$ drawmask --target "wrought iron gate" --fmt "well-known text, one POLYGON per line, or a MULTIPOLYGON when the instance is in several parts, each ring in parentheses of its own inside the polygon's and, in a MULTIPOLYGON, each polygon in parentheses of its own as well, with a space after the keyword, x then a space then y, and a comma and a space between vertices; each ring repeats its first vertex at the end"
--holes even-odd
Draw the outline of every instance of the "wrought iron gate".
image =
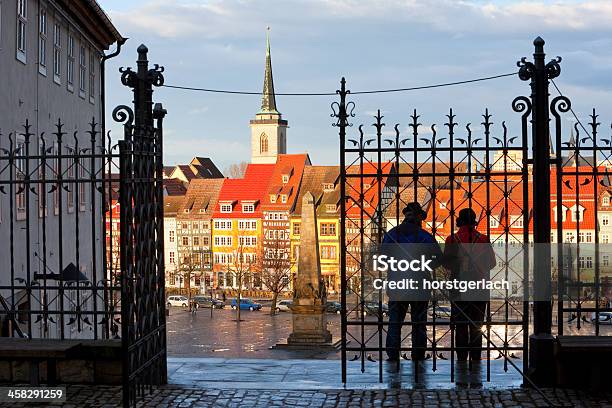
MULTIPOLYGON (((609 192, 608 167, 612 146, 609 139, 600 139, 606 147, 597 147, 595 113, 591 124, 592 132, 579 141, 562 142, 561 114, 570 111, 570 101, 560 95, 549 102, 549 82, 560 74, 560 58, 544 63, 543 39, 534 40, 534 62, 519 61, 519 78, 531 81, 532 97, 518 96, 512 103, 513 111, 520 114, 520 134, 511 136, 505 123, 494 125, 491 113, 485 109, 480 125, 460 127, 451 109, 444 124, 424 126, 416 110, 411 114, 406 135, 396 123, 393 132, 384 132, 385 123, 379 110, 373 121, 371 134, 363 125, 353 128, 355 104, 343 78, 332 108, 340 138, 341 225, 342 381, 347 382, 349 361, 359 361, 362 373, 370 362, 377 364, 379 381, 383 381, 386 336, 389 322, 385 291, 372 287, 373 279, 385 278, 365 261, 381 241, 385 232, 402 222, 402 210, 409 202, 418 201, 428 213, 423 225, 441 244, 455 229, 455 219, 460 209, 471 208, 477 214, 479 231, 487 235, 495 249, 497 266, 491 273, 491 280, 503 278, 511 285, 510 289, 491 291, 482 328, 487 382, 496 368, 506 371, 512 366, 538 383, 552 353, 552 342, 543 349, 539 339, 553 337, 551 301, 558 301, 558 332, 563 335, 564 315, 575 313, 594 312, 597 316, 610 309, 602 304, 604 290, 598 250, 594 249, 594 272, 592 281, 585 283, 580 278, 580 268, 573 272, 562 262, 555 265, 555 254, 562 261, 568 248, 561 243, 551 252, 550 241, 564 243, 563 228, 565 217, 559 210, 551 229, 551 194, 559 207, 567 201, 568 191, 590 188, 591 199, 604 200, 598 194, 604 184, 609 192), (554 117, 555 153, 550 151, 549 112, 554 117), (585 287, 592 288, 593 308, 583 305, 585 287), (580 166, 580 155, 586 151, 593 157, 587 169, 580 166), (551 267, 559 277, 557 294, 552 293, 551 267), (528 351, 530 342, 538 351, 531 363, 528 351), (563 153, 576 160, 577 165, 569 166, 563 153), (533 307, 533 327, 528 318, 533 307)), ((455 381, 456 323, 450 316, 451 303, 445 293, 434 291, 428 308, 426 356, 435 372, 441 363, 450 366, 450 380, 455 381)), ((401 354, 406 361, 413 347, 409 339, 414 323, 408 317, 402 325, 401 354)), ((578 224, 574 227, 576 240, 588 240, 578 224)), ((577 194, 573 199, 577 208, 588 199, 577 194)), ((598 229, 593 227, 592 243, 601 243, 598 229)), ((445 270, 440 268, 433 279, 445 279, 445 270)), ((584 267, 586 261, 578 255, 574 258, 584 267)), ((596 204, 591 210, 598 221, 596 204)), ((594 332, 599 333, 597 317, 594 332)))
POLYGON ((163 82, 163 68, 156 65, 149 70, 146 46, 142 45, 138 48, 137 70, 121 69, 123 84, 133 89, 134 97, 134 110, 124 105, 118 106, 113 112, 113 119, 124 123, 124 139, 119 142, 120 158, 120 187, 119 192, 120 218, 121 311, 123 359, 123 406, 136 405, 138 397, 155 385, 165 384, 167 379, 163 231, 163 197, 162 174, 163 167, 162 146, 163 135, 162 124, 166 112, 159 103, 153 107, 152 96, 152 85, 161 86, 163 82))

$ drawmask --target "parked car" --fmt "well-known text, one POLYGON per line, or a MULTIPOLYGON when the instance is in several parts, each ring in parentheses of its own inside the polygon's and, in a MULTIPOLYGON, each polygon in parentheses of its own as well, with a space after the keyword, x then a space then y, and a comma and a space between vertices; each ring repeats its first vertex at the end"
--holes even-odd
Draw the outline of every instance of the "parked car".
MULTIPOLYGON (((240 301, 240 309, 243 310, 261 310, 262 306, 261 304, 255 302, 251 299, 247 298, 241 298, 240 301)), ((235 298, 231 300, 231 307, 232 309, 236 309, 237 302, 235 298)))
MULTIPOLYGON (((599 324, 612 324, 612 312, 604 311, 600 312, 599 313, 599 324)), ((596 314, 594 311, 591 315, 591 322, 595 324, 596 318, 596 314)))
POLYGON ((336 301, 328 301, 326 304, 326 312, 331 313, 335 313, 340 314, 341 312, 341 303, 336 301))
POLYGON ((189 301, 187 297, 179 295, 168 296, 167 305, 168 307, 173 306, 177 306, 185 308, 187 308, 188 304, 189 301))
POLYGON ((368 302, 364 302, 364 311, 366 315, 372 315, 376 316, 380 313, 378 312, 381 311, 383 316, 387 316, 389 312, 388 304, 382 303, 381 308, 379 308, 379 302, 369 301, 368 302))
POLYGON ((192 299, 199 309, 201 307, 207 308, 211 308, 212 307, 217 309, 221 309, 224 308, 225 304, 220 300, 213 298, 201 295, 197 295, 192 298, 192 299))
POLYGON ((451 317, 451 308, 448 306, 436 306, 434 311, 434 307, 430 307, 428 311, 429 316, 433 317, 435 312, 436 319, 450 319, 451 317))
POLYGON ((282 300, 276 303, 276 310, 279 311, 291 312, 290 306, 292 305, 293 301, 291 300, 282 300))

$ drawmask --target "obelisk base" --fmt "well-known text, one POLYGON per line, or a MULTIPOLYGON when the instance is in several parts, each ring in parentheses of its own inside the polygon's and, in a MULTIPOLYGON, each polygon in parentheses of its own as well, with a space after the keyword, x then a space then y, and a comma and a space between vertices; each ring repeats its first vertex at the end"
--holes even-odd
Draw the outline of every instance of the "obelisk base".
POLYGON ((297 301, 291 306, 293 323, 293 331, 287 339, 287 344, 291 346, 304 346, 308 347, 317 346, 330 346, 332 339, 331 333, 327 329, 327 322, 324 305, 317 304, 313 304, 312 300, 297 301))

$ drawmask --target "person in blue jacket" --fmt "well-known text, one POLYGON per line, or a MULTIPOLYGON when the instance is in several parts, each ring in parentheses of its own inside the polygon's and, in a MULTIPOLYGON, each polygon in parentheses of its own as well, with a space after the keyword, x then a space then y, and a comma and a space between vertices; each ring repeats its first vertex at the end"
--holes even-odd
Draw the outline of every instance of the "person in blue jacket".
MULTIPOLYGON (((398 361, 400 356, 401 338, 401 329, 409 307, 411 316, 412 330, 411 336, 412 344, 411 358, 416 361, 424 360, 427 338, 426 326, 428 302, 431 295, 429 291, 417 290, 403 297, 390 294, 389 307, 389 325, 386 340, 386 350, 389 361, 398 361)), ((423 255, 432 260, 430 267, 435 268, 441 264, 442 258, 442 252, 439 245, 431 234, 422 228, 422 222, 426 217, 426 213, 418 202, 410 202, 403 210, 404 220, 397 226, 388 231, 383 237, 383 247, 396 247, 405 252, 410 252, 409 257, 417 260, 423 255), (417 245, 405 245, 407 244, 419 244, 417 245)), ((414 274, 410 276, 405 275, 406 278, 418 278, 421 282, 421 277, 414 274)))

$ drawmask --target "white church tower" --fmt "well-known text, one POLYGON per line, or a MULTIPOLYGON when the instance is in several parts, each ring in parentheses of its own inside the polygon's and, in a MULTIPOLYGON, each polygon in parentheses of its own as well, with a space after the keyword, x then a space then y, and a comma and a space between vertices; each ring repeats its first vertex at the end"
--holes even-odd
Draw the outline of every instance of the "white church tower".
POLYGON ((281 115, 278 111, 276 105, 273 81, 269 35, 269 29, 268 27, 265 71, 261 109, 256 115, 255 119, 250 121, 251 133, 251 163, 268 164, 275 164, 279 154, 285 154, 287 149, 286 136, 286 131, 288 127, 287 121, 282 119, 281 115))

